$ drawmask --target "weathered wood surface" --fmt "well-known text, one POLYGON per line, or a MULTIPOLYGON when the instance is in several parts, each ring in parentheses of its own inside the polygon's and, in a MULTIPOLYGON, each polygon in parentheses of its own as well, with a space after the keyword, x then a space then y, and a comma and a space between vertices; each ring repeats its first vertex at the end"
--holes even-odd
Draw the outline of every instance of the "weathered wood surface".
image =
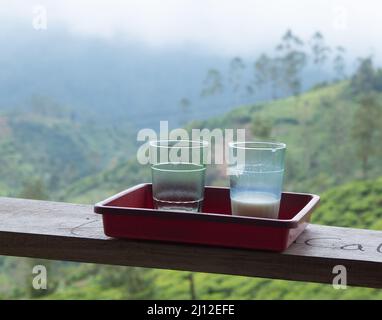
POLYGON ((347 269, 348 285, 382 288, 382 231, 378 231, 311 225, 306 230, 290 248, 283 253, 275 253, 201 246, 112 239, 104 236, 101 217, 93 212, 93 206, 7 198, 0 198, 0 255, 5 255, 108 264, 193 271, 314 282, 331 283, 335 275, 332 272, 335 265, 344 265, 347 269))

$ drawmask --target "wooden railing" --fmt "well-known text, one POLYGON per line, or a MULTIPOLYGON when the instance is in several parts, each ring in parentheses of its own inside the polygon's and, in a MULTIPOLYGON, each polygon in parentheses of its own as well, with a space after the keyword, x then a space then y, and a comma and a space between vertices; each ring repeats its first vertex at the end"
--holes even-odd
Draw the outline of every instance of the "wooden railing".
POLYGON ((323 283, 332 283, 334 277, 333 268, 338 264, 346 267, 348 285, 382 288, 382 231, 375 231, 314 225, 308 226, 306 230, 290 248, 282 253, 276 253, 248 250, 229 249, 225 248, 140 241, 117 240, 106 237, 103 232, 101 216, 93 214, 93 206, 8 198, 0 198, 0 255, 4 255, 107 264, 215 273, 323 283))

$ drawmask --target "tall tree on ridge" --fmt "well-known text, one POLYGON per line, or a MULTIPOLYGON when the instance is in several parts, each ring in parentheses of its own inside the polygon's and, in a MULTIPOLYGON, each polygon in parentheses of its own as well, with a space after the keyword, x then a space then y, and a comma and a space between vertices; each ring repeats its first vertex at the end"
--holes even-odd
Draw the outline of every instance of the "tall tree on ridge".
POLYGON ((223 90, 223 83, 222 76, 219 70, 215 69, 209 69, 207 73, 206 77, 203 83, 203 88, 201 94, 202 97, 205 97, 214 95, 222 92, 223 90))
POLYGON ((320 71, 322 67, 328 59, 329 58, 330 48, 325 44, 325 40, 323 35, 318 31, 313 34, 313 35, 310 40, 311 52, 312 52, 313 64, 317 66, 320 71))
POLYGON ((344 56, 346 51, 344 47, 340 46, 337 46, 335 50, 335 55, 333 61, 333 66, 336 76, 334 80, 335 81, 339 81, 345 79, 346 79, 346 70, 345 72, 346 66, 345 58, 344 56))
POLYGON ((375 75, 376 73, 373 65, 373 61, 371 57, 361 58, 359 60, 360 63, 358 68, 351 80, 351 86, 354 94, 365 94, 373 90, 374 88, 375 75))
POLYGON ((229 80, 234 92, 238 92, 241 89, 243 73, 245 69, 245 64, 241 57, 236 57, 231 60, 229 68, 229 80))
POLYGON ((179 102, 180 109, 181 113, 181 117, 180 120, 182 123, 182 124, 187 122, 188 118, 188 115, 190 111, 191 101, 187 98, 183 97, 179 102))
POLYGON ((300 95, 302 88, 301 80, 300 78, 302 69, 305 67, 307 58, 306 54, 303 50, 304 43, 300 38, 293 34, 292 30, 287 30, 287 31, 282 38, 281 42, 276 48, 277 51, 282 62, 282 73, 284 86, 287 92, 288 92, 296 97, 300 95))
POLYGON ((254 82, 259 92, 263 89, 268 87, 270 79, 271 59, 265 54, 263 54, 255 61, 254 66, 254 72, 255 80, 254 82))
POLYGON ((246 67, 244 62, 242 58, 238 57, 236 57, 231 60, 229 67, 229 82, 232 88, 234 97, 234 103, 237 104, 238 102, 238 98, 242 90, 243 84, 243 74, 245 70, 246 67))
POLYGON ((276 57, 271 60, 270 71, 271 92, 272 98, 273 100, 278 98, 278 94, 279 88, 283 80, 279 77, 282 75, 282 60, 281 62, 279 58, 276 57))

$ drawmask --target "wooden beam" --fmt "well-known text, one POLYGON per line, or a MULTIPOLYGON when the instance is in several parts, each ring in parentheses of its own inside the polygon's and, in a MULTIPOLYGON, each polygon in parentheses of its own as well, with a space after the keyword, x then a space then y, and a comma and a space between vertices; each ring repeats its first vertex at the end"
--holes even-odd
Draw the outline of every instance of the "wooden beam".
POLYGON ((276 253, 248 250, 242 250, 192 245, 186 245, 140 241, 119 240, 106 237, 103 233, 101 217, 93 212, 93 206, 8 198, 0 198, 0 254, 4 255, 105 264, 133 266, 226 274, 312 282, 331 283, 335 275, 332 272, 335 265, 344 265, 347 269, 348 285, 382 288, 382 232, 378 231, 311 225, 307 229, 289 249, 282 253, 276 253))

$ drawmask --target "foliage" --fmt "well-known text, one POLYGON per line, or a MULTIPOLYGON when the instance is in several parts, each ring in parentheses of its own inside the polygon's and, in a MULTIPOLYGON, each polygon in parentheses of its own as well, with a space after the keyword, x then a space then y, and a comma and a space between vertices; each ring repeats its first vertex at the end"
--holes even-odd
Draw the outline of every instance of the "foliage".
POLYGON ((315 75, 315 82, 328 83, 337 82, 346 79, 346 49, 340 45, 332 48, 327 45, 324 36, 320 31, 316 31, 309 39, 303 40, 289 28, 282 36, 277 46, 270 52, 262 52, 253 61, 249 63, 240 57, 234 57, 230 62, 228 76, 226 81, 223 71, 216 68, 208 70, 202 89, 202 97, 216 95, 225 93, 224 97, 234 97, 233 102, 237 104, 238 93, 245 88, 246 92, 240 101, 257 98, 262 97, 266 99, 275 99, 292 95, 298 97, 305 88, 304 84, 307 74, 313 70, 315 75), (252 64, 253 69, 246 68, 252 64), (232 95, 227 95, 228 91, 232 95))
POLYGON ((335 55, 333 59, 333 68, 335 72, 335 77, 334 81, 340 81, 346 78, 346 64, 345 60, 344 55, 346 51, 342 46, 337 46, 335 49, 335 55))
POLYGON ((203 97, 213 95, 222 92, 223 89, 222 78, 221 72, 215 69, 210 69, 208 72, 206 77, 203 83, 204 87, 202 90, 201 95, 203 97))
POLYGON ((49 197, 43 182, 39 179, 35 180, 31 179, 32 180, 27 181, 23 187, 23 188, 20 194, 19 193, 19 198, 30 199, 43 200, 47 200, 49 197))
POLYGON ((131 134, 128 127, 119 129, 87 121, 76 120, 73 116, 73 112, 47 98, 40 97, 31 99, 30 110, 15 109, 11 112, 3 114, 0 118, 0 174, 1 178, 0 185, 0 194, 7 196, 17 196, 28 183, 38 181, 51 193, 59 190, 78 179, 94 173, 100 170, 111 166, 120 159, 132 154, 132 139, 127 139, 131 134))
POLYGON ((362 95, 360 100, 360 104, 354 116, 354 120, 352 133, 357 151, 357 155, 362 163, 363 178, 367 178, 368 174, 370 157, 374 156, 380 152, 379 142, 382 140, 382 129, 381 125, 382 121, 382 105, 377 100, 376 94, 372 92, 362 95))
POLYGON ((277 51, 282 62, 281 77, 283 80, 283 84, 287 92, 292 95, 297 96, 301 93, 301 80, 300 76, 302 70, 306 64, 307 57, 305 52, 302 49, 304 42, 289 29, 282 38, 281 42, 276 48, 277 51))
POLYGON ((272 122, 267 119, 265 119, 260 116, 255 116, 254 120, 253 120, 251 125, 252 133, 255 138, 263 139, 268 139, 271 137, 272 131, 272 122))
POLYGON ((324 37, 321 32, 317 31, 313 35, 310 42, 313 59, 313 63, 318 66, 322 65, 326 62, 328 58, 328 54, 330 53, 330 48, 325 44, 324 37))
POLYGON ((313 222, 329 225, 364 228, 382 230, 382 177, 376 180, 357 181, 332 189, 324 193, 319 208, 314 214, 313 222), (339 218, 338 213, 342 213, 339 218))

